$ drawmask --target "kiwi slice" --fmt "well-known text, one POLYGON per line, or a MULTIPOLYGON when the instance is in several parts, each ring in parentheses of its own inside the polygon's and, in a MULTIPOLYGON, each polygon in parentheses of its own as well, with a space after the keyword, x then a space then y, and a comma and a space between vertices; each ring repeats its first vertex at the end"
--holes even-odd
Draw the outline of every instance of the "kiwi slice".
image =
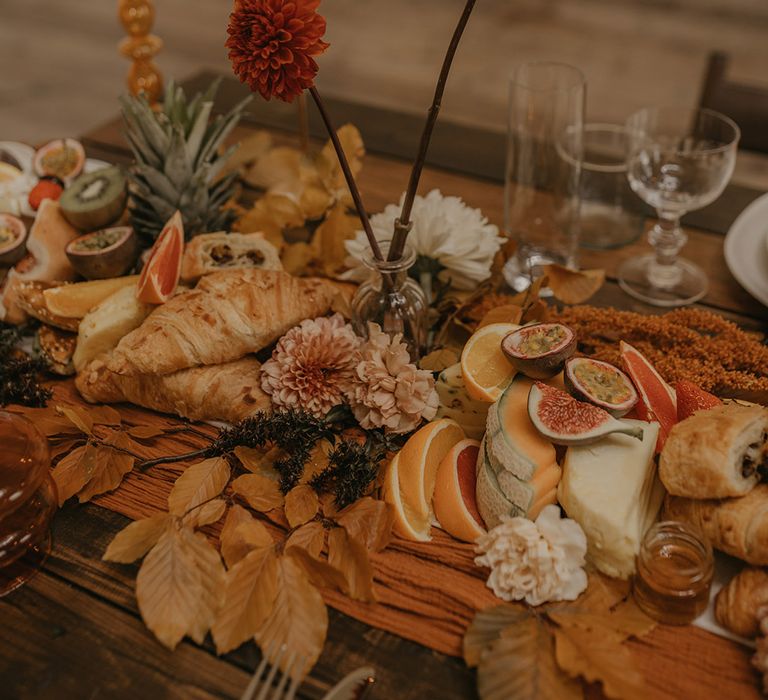
POLYGON ((66 219, 75 227, 84 231, 93 231, 107 226, 117 220, 125 209, 127 195, 126 178, 121 169, 115 165, 86 174, 80 175, 66 188, 59 201, 61 210, 66 219))

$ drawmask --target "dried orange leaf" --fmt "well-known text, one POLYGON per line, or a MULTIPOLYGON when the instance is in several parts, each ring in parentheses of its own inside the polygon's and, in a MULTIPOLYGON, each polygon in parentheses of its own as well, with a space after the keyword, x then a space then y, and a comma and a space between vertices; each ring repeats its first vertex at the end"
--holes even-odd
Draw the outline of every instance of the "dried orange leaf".
POLYGON ((580 607, 578 603, 557 606, 547 611, 549 618, 562 627, 577 628, 586 632, 593 632, 614 640, 618 643, 631 636, 640 637, 650 632, 656 625, 655 621, 643 613, 633 599, 620 602, 613 610, 590 610, 580 607))
POLYGON ((347 256, 345 241, 354 237, 356 232, 360 227, 360 222, 358 217, 346 213, 346 206, 338 203, 328 213, 324 222, 318 227, 312 242, 312 248, 316 256, 322 263, 325 274, 331 278, 339 274, 345 269, 345 260, 347 256))
POLYGON ((394 517, 394 510, 388 503, 369 497, 364 497, 340 511, 334 516, 334 520, 346 530, 350 536, 368 549, 375 551, 381 551, 390 542, 394 517))
POLYGON ((328 543, 329 543, 328 561, 331 566, 341 571, 346 581, 346 587, 345 591, 351 598, 365 602, 374 602, 376 598, 373 588, 373 571, 365 545, 353 537, 343 528, 334 528, 329 533, 328 543))
POLYGON ((291 556, 300 564, 313 584, 321 588, 331 588, 343 591, 348 591, 348 586, 345 575, 340 570, 333 566, 326 560, 314 557, 305 550, 299 547, 293 547, 286 550, 286 556, 291 556))
POLYGON ((221 494, 230 479, 230 468, 226 460, 222 457, 214 457, 192 465, 177 479, 168 497, 169 510, 173 515, 182 516, 189 511, 221 494))
POLYGON ((271 548, 274 544, 274 540, 264 525, 255 518, 244 507, 234 504, 229 511, 220 536, 221 553, 228 568, 230 568, 254 549, 271 548))
POLYGON ((539 322, 543 322, 547 321, 550 307, 541 299, 537 299, 531 304, 527 306, 521 319, 521 323, 524 324, 536 321, 539 322))
POLYGON ((149 426, 134 426, 128 429, 128 433, 131 437, 144 440, 158 437, 164 434, 164 430, 160 428, 149 426))
POLYGON ((313 557, 319 557, 324 547, 326 530, 320 521, 311 521, 293 531, 286 541, 285 546, 286 552, 292 548, 300 548, 305 550, 313 557))
POLYGON ((247 474, 239 477, 232 482, 233 491, 244 498, 250 507, 260 512, 265 512, 282 506, 284 501, 283 495, 280 491, 278 482, 258 474, 247 474))
POLYGON ((485 326, 496 323, 506 323, 519 324, 523 315, 523 311, 522 307, 514 304, 508 304, 496 307, 488 311, 483 317, 477 327, 479 329, 485 326))
POLYGON ((580 270, 575 270, 556 264, 550 264, 543 267, 548 280, 548 285, 555 297, 566 304, 580 304, 585 302, 599 290, 605 281, 605 273, 604 269, 580 270))
POLYGON ((456 350, 449 348, 439 348, 422 357, 419 363, 419 368, 433 372, 440 372, 449 367, 455 364, 459 361, 459 354, 456 350))
POLYGON ((270 149, 272 142, 271 134, 267 131, 263 130, 259 130, 249 135, 240 142, 237 149, 230 157, 227 161, 225 167, 225 172, 231 172, 238 169, 243 166, 254 162, 265 155, 270 149))
POLYGON ((250 551, 247 555, 232 566, 226 574, 224 600, 211 630, 218 654, 227 653, 253 637, 269 616, 277 595, 277 558, 272 548, 260 548, 250 551))
MULTIPOLYGON (((316 162, 317 171, 326 189, 338 198, 348 198, 348 192, 345 178, 332 143, 329 139, 318 156, 316 162)), ((362 160, 365 154, 365 150, 362 138, 358 129, 353 124, 345 124, 337 130, 337 135, 353 176, 357 175, 362 167, 362 160)))
POLYGON ((86 408, 92 419, 94 424, 103 425, 119 426, 122 422, 122 419, 118 411, 107 405, 91 405, 86 408))
POLYGON ((309 486, 305 484, 299 484, 286 494, 284 504, 286 517, 291 528, 297 527, 312 519, 317 513, 319 509, 319 501, 316 492, 309 486))
POLYGON ((94 421, 88 410, 83 407, 78 406, 61 404, 57 408, 58 412, 82 432, 90 436, 93 431, 94 421))
POLYGON ((244 176, 244 180, 251 186, 266 190, 277 189, 300 192, 301 184, 301 163, 304 155, 295 148, 282 146, 273 148, 260 156, 253 164, 244 176))
POLYGON ((521 604, 505 603, 478 612, 465 633, 463 641, 463 654, 466 664, 470 667, 474 667, 479 664, 482 654, 489 647, 500 637, 506 628, 510 627, 532 615, 531 610, 521 604))
POLYGON ((90 443, 77 448, 61 459, 52 472, 52 476, 57 488, 58 502, 60 506, 69 498, 83 489, 90 479, 95 469, 98 450, 96 445, 90 443))
POLYGON ((316 254, 310 245, 304 242, 296 242, 285 246, 281 255, 281 262, 285 271, 295 276, 303 276, 307 275, 316 259, 316 254))
POLYGON ((234 449, 235 455, 241 463, 248 471, 265 476, 276 481, 280 477, 273 465, 275 461, 284 458, 286 455, 284 451, 277 447, 273 447, 266 451, 262 448, 251 448, 239 446, 234 449))
POLYGON ((225 512, 227 507, 226 501, 221 498, 216 498, 190 510, 183 518, 183 524, 193 528, 203 527, 206 525, 216 522, 221 519, 225 512))
POLYGON ((117 432, 105 439, 105 444, 99 445, 96 449, 95 463, 88 482, 78 494, 78 499, 80 503, 86 502, 94 496, 117 488, 125 475, 132 470, 135 461, 133 456, 122 451, 129 448, 129 438, 123 432, 117 432), (109 446, 114 445, 118 449, 109 446))
POLYGON ((310 455, 304 466, 304 470, 300 479, 300 484, 306 484, 315 476, 328 467, 329 461, 329 456, 333 450, 333 444, 327 440, 324 439, 317 442, 311 450, 310 455))
POLYGON ((628 648, 611 635, 605 635, 603 631, 588 631, 575 626, 559 627, 555 632, 555 640, 556 658, 558 666, 572 677, 582 676, 588 683, 601 682, 603 686, 603 691, 607 697, 627 700, 647 698, 647 688, 642 673, 636 668, 632 654, 628 648))
POLYGON ((294 654, 304 659, 305 663, 299 675, 303 678, 316 662, 322 650, 327 633, 328 623, 327 609, 319 592, 312 584, 303 568, 290 556, 283 556, 278 560, 277 595, 269 617, 255 636, 258 644, 272 665, 278 663, 283 671, 294 654), (285 646, 285 654, 280 650, 285 646))
POLYGON ((584 697, 581 685, 560 671, 555 661, 551 633, 544 622, 536 616, 529 615, 506 628, 502 636, 494 642, 481 657, 478 667, 478 694, 482 700, 574 700, 584 697))
POLYGON ((299 205, 306 218, 310 220, 317 220, 322 218, 333 203, 333 197, 318 180, 318 184, 306 184, 299 197, 299 205))
POLYGON ((117 534, 110 543, 102 558, 105 561, 111 561, 121 563, 131 563, 145 555, 158 541, 160 537, 167 529, 172 521, 173 516, 167 513, 161 513, 153 516, 132 522, 117 534))
POLYGON ((215 614, 220 604, 223 587, 224 569, 218 554, 202 534, 193 534, 189 529, 172 528, 165 531, 143 561, 136 580, 136 594, 139 610, 146 625, 166 647, 172 650, 187 633, 199 638, 201 629, 206 626, 215 614))

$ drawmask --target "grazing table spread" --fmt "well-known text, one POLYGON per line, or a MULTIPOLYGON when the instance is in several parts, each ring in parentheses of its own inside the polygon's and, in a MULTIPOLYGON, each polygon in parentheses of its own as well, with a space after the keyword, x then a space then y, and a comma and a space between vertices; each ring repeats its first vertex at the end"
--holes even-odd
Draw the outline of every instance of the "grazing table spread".
MULTIPOLYGON (((218 657, 210 641, 198 645, 185 638, 173 653, 160 646, 141 622, 133 592, 136 566, 115 565, 100 559, 110 541, 128 522, 162 511, 173 482, 189 463, 181 462, 130 473, 120 488, 81 506, 70 501, 58 512, 53 526, 54 549, 45 567, 26 587, 0 601, 0 695, 17 698, 86 697, 99 690, 114 698, 157 697, 202 698, 238 697, 258 659, 254 644, 218 657)), ((475 611, 497 601, 473 563, 474 548, 437 531, 431 544, 395 539, 385 551, 372 555, 378 604, 359 603, 339 594, 322 592, 331 609, 328 637, 320 659, 302 686, 301 697, 319 697, 343 675, 364 664, 378 671, 373 698, 475 697, 474 673, 460 659, 462 636, 475 611)), ((643 676, 649 698, 760 697, 745 648, 698 628, 659 626, 641 639, 626 642, 643 676)), ((448 123, 438 124, 421 186, 425 192, 434 188, 460 196, 471 206, 481 208, 493 223, 502 223, 504 135, 448 123)), ((741 210, 761 193, 732 185, 718 201, 685 220, 689 257, 707 272, 711 290, 698 306, 723 315, 747 331, 764 332, 768 319, 768 310, 743 291, 727 269, 723 255, 723 235, 741 210)), ((328 104, 340 123, 354 122, 364 134, 368 156, 358 180, 368 208, 377 212, 398 198, 410 170, 403 160, 415 151, 418 119, 404 114, 329 99, 328 104)), ((121 417, 127 425, 159 427, 167 431, 144 450, 147 458, 199 449, 216 429, 196 423, 196 432, 171 432, 179 420, 130 405, 120 406, 121 417)), ((581 251, 580 262, 584 268, 604 268, 607 280, 590 304, 653 314, 659 310, 627 297, 615 282, 615 269, 646 247, 642 240, 616 251, 581 251)), ((239 141, 257 129, 271 129, 274 144, 295 145, 293 114, 284 104, 260 103, 252 105, 229 140, 239 141)), ((88 156, 119 165, 131 159, 119 119, 80 136, 88 156)), ((215 109, 225 113, 246 91, 230 78, 222 84, 215 109)), ((82 402, 70 379, 55 382, 54 400, 82 402)), ((203 73, 184 84, 193 92, 208 84, 213 76, 203 73)), ((599 685, 588 687, 587 697, 602 697, 599 685)), ((319 122, 310 121, 311 136, 321 135, 319 122)), ((247 202, 256 196, 246 188, 242 198, 247 202)))

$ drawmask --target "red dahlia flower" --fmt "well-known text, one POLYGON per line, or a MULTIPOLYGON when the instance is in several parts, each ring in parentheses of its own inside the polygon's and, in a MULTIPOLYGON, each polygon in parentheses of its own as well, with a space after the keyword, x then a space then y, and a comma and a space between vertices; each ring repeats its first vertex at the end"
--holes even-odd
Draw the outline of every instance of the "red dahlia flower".
POLYGON ((313 86, 318 67, 313 57, 323 53, 329 44, 321 40, 327 26, 325 19, 315 12, 321 0, 236 0, 229 20, 227 46, 235 74, 253 90, 258 92, 268 101, 272 96, 290 103, 306 89, 313 86))

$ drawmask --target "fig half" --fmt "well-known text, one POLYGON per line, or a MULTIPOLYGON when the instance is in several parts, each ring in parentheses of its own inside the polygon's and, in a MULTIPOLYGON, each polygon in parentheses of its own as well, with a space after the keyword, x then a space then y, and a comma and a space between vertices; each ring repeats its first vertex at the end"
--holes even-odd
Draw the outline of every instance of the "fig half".
POLYGON ((539 323, 532 325, 524 326, 510 333, 504 337, 501 344, 502 350, 517 371, 533 379, 548 379, 562 371, 566 360, 576 352, 576 336, 573 330, 563 324, 555 323, 539 323))
POLYGON ((591 403, 605 410, 615 418, 619 418, 627 414, 638 401, 638 395, 632 382, 626 374, 609 363, 584 357, 573 357, 566 360, 564 374, 565 385, 570 394, 579 400, 591 403))
POLYGON ((64 250, 72 266, 80 275, 90 280, 120 277, 133 267, 138 256, 139 248, 138 240, 132 228, 127 226, 104 229, 78 237, 69 242, 64 250))

